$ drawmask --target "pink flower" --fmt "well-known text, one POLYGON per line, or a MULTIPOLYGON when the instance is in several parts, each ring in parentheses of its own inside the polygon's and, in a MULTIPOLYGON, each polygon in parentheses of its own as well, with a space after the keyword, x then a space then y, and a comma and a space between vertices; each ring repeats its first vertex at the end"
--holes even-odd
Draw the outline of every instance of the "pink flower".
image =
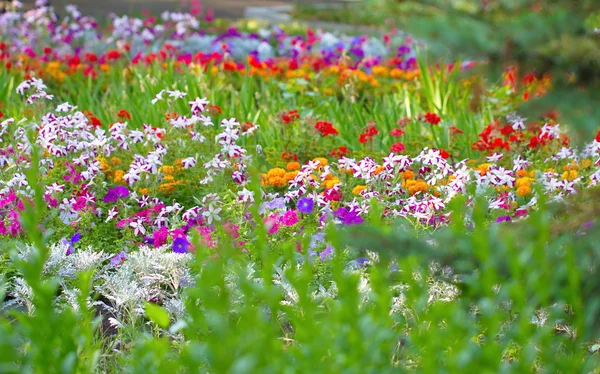
POLYGON ((284 215, 281 217, 280 222, 287 226, 291 226, 295 225, 298 221, 298 216, 295 210, 287 210, 284 215))
POLYGON ((153 243, 155 247, 159 247, 165 244, 167 240, 168 236, 169 233, 167 227, 163 227, 156 231, 152 234, 154 242, 153 243))
POLYGON ((279 218, 276 213, 264 218, 264 221, 265 227, 269 234, 274 234, 278 231, 279 227, 279 218))
MULTIPOLYGON (((175 228, 177 229, 172 230, 171 234, 173 239, 176 239, 182 237, 186 237, 186 235, 184 231, 180 228, 175 228)), ((200 232, 200 228, 198 228, 199 233, 200 232)))
POLYGON ((239 226, 233 223, 228 221, 229 222, 226 222, 224 226, 224 230, 228 233, 231 238, 236 239, 239 237, 239 226))

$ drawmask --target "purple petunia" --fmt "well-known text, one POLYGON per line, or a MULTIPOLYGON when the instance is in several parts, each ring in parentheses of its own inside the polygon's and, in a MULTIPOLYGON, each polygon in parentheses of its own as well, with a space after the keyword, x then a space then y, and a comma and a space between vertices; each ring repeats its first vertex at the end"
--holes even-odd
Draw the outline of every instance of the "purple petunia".
POLYGON ((107 203, 113 203, 117 202, 120 198, 125 198, 129 196, 129 191, 126 187, 122 186, 116 186, 108 191, 107 195, 104 198, 104 202, 107 203))
POLYGON ((358 225, 363 223, 364 219, 360 217, 356 211, 354 210, 349 210, 345 208, 338 208, 333 214, 345 224, 348 225, 358 225))
POLYGON ((187 253, 189 245, 189 243, 186 237, 177 237, 174 241, 172 247, 173 251, 176 253, 187 253))
POLYGON ((312 212, 314 206, 314 202, 313 199, 309 198, 302 198, 298 200, 297 205, 298 210, 299 212, 308 214, 312 212))
POLYGON ((495 222, 498 223, 504 222, 508 222, 511 221, 511 217, 509 216, 499 216, 496 220, 495 222))
POLYGON ((125 252, 122 251, 114 256, 110 261, 113 266, 119 266, 123 263, 122 262, 126 260, 126 256, 125 252))

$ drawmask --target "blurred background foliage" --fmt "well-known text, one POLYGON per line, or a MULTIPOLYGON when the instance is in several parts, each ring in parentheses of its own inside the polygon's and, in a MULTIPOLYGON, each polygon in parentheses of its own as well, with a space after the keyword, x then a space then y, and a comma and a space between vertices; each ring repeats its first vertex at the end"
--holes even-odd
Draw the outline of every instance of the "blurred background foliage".
MULTIPOLYGON (((531 100, 521 110, 527 115, 536 118, 541 114, 553 109, 560 113, 562 121, 579 131, 581 140, 589 140, 591 134, 595 133, 600 115, 600 54, 600 1, 593 0, 421 0, 367 0, 359 2, 352 2, 342 7, 321 9, 298 6, 297 15, 301 18, 323 20, 357 24, 393 26, 409 33, 425 43, 429 54, 453 60, 473 60, 486 62, 470 72, 475 76, 485 76, 495 81, 511 67, 516 76, 515 82, 521 82, 525 74, 532 73, 539 77, 550 74, 554 88, 542 98, 531 100)), ((476 84, 474 90, 482 91, 476 84)))

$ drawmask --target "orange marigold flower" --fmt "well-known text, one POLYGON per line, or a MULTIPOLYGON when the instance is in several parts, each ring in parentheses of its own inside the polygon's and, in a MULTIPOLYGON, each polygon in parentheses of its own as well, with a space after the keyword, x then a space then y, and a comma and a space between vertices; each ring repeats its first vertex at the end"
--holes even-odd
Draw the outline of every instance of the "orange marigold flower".
MULTIPOLYGON (((273 177, 284 177, 284 176, 286 172, 284 169, 280 168, 271 168, 267 173, 267 177, 268 175, 269 179, 273 177)), ((270 184, 272 183, 270 182, 269 182, 270 184)))
POLYGON ((519 196, 523 197, 527 196, 531 194, 532 190, 530 186, 522 185, 524 186, 519 187, 516 192, 519 196))
POLYGON ((362 191, 366 189, 366 186, 364 185, 361 185, 357 186, 352 189, 352 193, 356 195, 360 195, 362 191))
POLYGON ((298 162, 292 161, 287 164, 286 167, 289 171, 295 171, 300 169, 300 164, 298 162))
POLYGON ((281 176, 273 176, 269 177, 269 185, 275 186, 278 187, 282 187, 286 185, 286 182, 284 178, 283 178, 285 175, 285 171, 284 174, 281 176))
POLYGON ((121 183, 124 181, 123 177, 125 173, 123 170, 117 170, 114 172, 114 176, 113 181, 116 183, 121 183))

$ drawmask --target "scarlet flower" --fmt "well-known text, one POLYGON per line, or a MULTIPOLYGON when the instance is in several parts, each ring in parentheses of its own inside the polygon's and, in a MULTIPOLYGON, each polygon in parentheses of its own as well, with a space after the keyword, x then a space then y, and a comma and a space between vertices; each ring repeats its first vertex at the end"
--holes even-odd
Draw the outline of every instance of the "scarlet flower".
POLYGON ((405 131, 403 129, 397 128, 390 131, 390 133, 391 136, 397 137, 401 136, 405 134, 405 131))
POLYGON ((293 121, 299 119, 299 114, 297 110, 292 110, 282 113, 281 117, 282 121, 286 124, 288 124, 293 121))
POLYGON ((106 55, 107 60, 116 60, 120 58, 121 56, 120 52, 117 50, 110 50, 106 55))
POLYGON ((507 135, 511 134, 514 130, 512 126, 513 125, 505 125, 500 131, 502 135, 507 135))
POLYGON ((368 126, 366 130, 361 134, 359 136, 359 142, 363 144, 371 140, 375 135, 379 134, 379 132, 375 126, 375 124, 371 121, 368 126))
POLYGON ((360 134, 359 137, 359 141, 361 144, 365 144, 370 138, 365 134, 360 134))
POLYGON ((431 124, 432 125, 437 125, 440 123, 441 119, 437 114, 428 112, 428 113, 425 114, 425 121, 431 124))
POLYGON ((44 50, 44 54, 51 54, 52 52, 52 48, 48 47, 45 47, 44 50))
POLYGON ((350 152, 347 147, 343 146, 341 146, 333 149, 330 155, 339 159, 340 158, 350 154, 350 152))
POLYGON ((124 109, 122 109, 117 113, 117 117, 121 119, 126 119, 131 120, 131 116, 129 112, 124 109))
POLYGON ((88 62, 92 63, 97 61, 98 59, 97 55, 93 53, 87 53, 85 54, 85 58, 88 62))
POLYGON ((287 162, 294 161, 298 161, 298 155, 292 152, 283 152, 281 156, 282 160, 287 162))
POLYGON ((600 131, 599 131, 596 136, 595 138, 596 142, 600 142, 600 131))
POLYGON ((450 129, 450 135, 452 136, 456 136, 464 133, 463 131, 455 126, 451 126, 450 129))
POLYGON ((315 128, 317 130, 320 132, 321 136, 336 135, 340 134, 339 133, 333 126, 330 122, 320 121, 316 123, 315 128))
POLYGON ((1 119, 4 115, 2 111, 0 111, 0 117, 1 119))
POLYGON ((449 153, 445 150, 444 149, 440 149, 440 154, 442 158, 447 159, 450 157, 449 153))
POLYGON ((390 151, 396 153, 400 153, 404 151, 405 149, 405 147, 403 143, 399 142, 392 144, 390 151))
POLYGON ((212 114, 220 114, 222 113, 222 109, 218 106, 217 105, 213 105, 209 104, 206 108, 212 114))

